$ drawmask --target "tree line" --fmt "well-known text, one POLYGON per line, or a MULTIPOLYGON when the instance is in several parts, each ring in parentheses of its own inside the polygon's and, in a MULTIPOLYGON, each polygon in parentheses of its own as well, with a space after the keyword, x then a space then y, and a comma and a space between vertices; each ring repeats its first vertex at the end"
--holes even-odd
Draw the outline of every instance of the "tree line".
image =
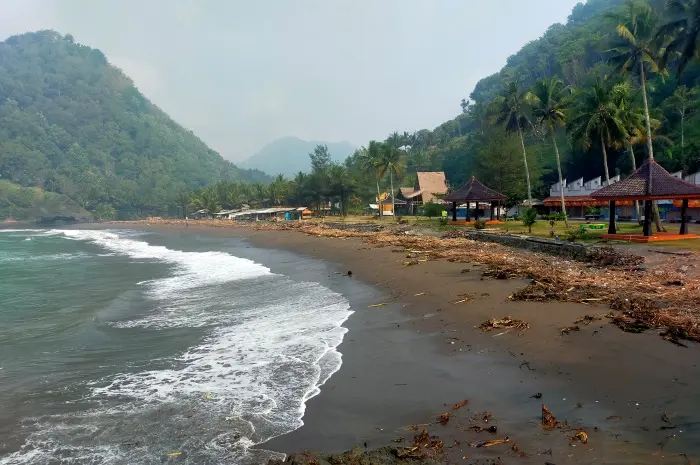
POLYGON ((603 178, 629 174, 647 158, 653 158, 670 171, 694 172, 700 169, 700 112, 696 112, 700 66, 696 57, 700 19, 700 0, 591 0, 575 7, 566 25, 554 25, 539 39, 524 46, 500 72, 479 82, 468 99, 461 100, 461 114, 431 131, 395 132, 382 141, 371 141, 340 164, 314 164, 311 173, 300 173, 293 179, 276 178, 261 204, 285 203, 319 205, 324 201, 340 205, 340 212, 374 202, 380 193, 415 184, 417 171, 444 171, 451 186, 457 188, 474 175, 487 185, 508 195, 508 204, 549 196, 549 185, 568 177, 603 178), (275 193, 286 192, 286 198, 275 193))

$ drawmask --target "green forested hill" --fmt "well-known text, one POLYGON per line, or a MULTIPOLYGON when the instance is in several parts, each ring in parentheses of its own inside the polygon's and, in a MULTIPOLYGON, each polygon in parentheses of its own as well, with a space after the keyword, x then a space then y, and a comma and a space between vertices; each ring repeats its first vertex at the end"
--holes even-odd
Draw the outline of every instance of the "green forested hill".
POLYGON ((221 180, 265 181, 267 176, 259 171, 239 169, 212 150, 191 132, 180 126, 139 92, 131 80, 117 68, 109 64, 106 57, 98 50, 75 43, 71 35, 63 36, 53 31, 42 31, 11 37, 0 43, 0 178, 23 186, 36 187, 67 196, 100 218, 172 214, 178 209, 178 194, 221 180))

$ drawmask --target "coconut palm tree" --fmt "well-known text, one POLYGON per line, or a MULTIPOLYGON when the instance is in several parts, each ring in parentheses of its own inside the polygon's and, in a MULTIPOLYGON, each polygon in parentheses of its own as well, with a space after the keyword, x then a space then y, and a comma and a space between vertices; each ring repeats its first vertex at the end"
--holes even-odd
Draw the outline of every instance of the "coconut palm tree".
MULTIPOLYGON (((646 143, 649 159, 654 161, 653 139, 647 94, 647 73, 654 73, 667 74, 662 66, 662 58, 665 52, 657 35, 657 29, 658 21, 651 7, 646 3, 628 0, 626 4, 626 14, 613 16, 618 22, 616 29, 618 40, 614 47, 609 50, 612 54, 609 60, 621 73, 638 72, 640 77, 640 85, 642 92, 646 132, 646 143)), ((653 204, 654 219, 657 230, 662 231, 656 200, 653 204)))
POLYGON ((390 185, 392 201, 392 215, 395 215, 395 195, 393 181, 394 173, 398 178, 403 171, 403 161, 402 159, 403 151, 396 147, 391 143, 385 143, 382 147, 382 155, 380 163, 383 165, 383 170, 384 172, 388 171, 390 176, 390 185))
POLYGON ((347 168, 343 165, 333 163, 328 170, 329 182, 329 190, 339 198, 340 208, 341 215, 345 216, 347 213, 347 207, 348 197, 354 189, 354 181, 347 168))
POLYGON ((530 206, 532 205, 532 192, 526 150, 524 142, 524 129, 531 125, 528 116, 527 94, 520 89, 517 82, 509 82, 498 96, 494 100, 492 106, 492 113, 495 124, 503 125, 507 133, 518 134, 520 139, 527 183, 528 199, 530 206))
POLYGON ((610 180, 607 153, 607 148, 628 138, 628 134, 616 104, 615 95, 613 91, 614 86, 610 78, 598 79, 593 86, 578 93, 572 113, 574 117, 570 120, 569 129, 573 140, 582 142, 584 148, 588 149, 595 143, 599 143, 603 154, 605 177, 607 184, 610 180))
MULTIPOLYGON (((643 111, 637 103, 636 95, 630 82, 626 80, 615 85, 613 89, 615 104, 618 106, 619 116, 626 128, 628 137, 624 139, 624 145, 628 152, 631 162, 632 170, 636 172, 636 158, 634 150, 634 146, 640 136, 645 130, 644 126, 645 124, 643 111)), ((637 219, 641 218, 640 215, 639 201, 635 200, 634 202, 637 219)))
POLYGON ((267 191, 268 197, 272 204, 280 206, 286 199, 288 194, 288 184, 285 178, 282 174, 278 174, 273 180, 268 187, 267 191))
POLYGON ((680 86, 674 91, 673 95, 668 98, 664 101, 664 105, 677 113, 680 119, 681 133, 681 156, 684 160, 685 134, 684 129, 685 123, 685 119, 688 114, 694 107, 696 94, 697 92, 695 88, 689 89, 685 86, 680 86))
POLYGON ((369 142, 367 148, 363 147, 361 149, 360 161, 363 172, 367 173, 371 173, 375 175, 377 194, 377 199, 379 210, 379 218, 382 219, 381 196, 379 185, 379 181, 385 174, 386 170, 386 166, 383 162, 383 152, 382 143, 374 140, 369 142))
POLYGON ((656 31, 657 21, 653 11, 648 4, 629 0, 626 4, 626 15, 615 17, 619 22, 616 28, 618 40, 614 47, 609 50, 613 54, 609 59, 621 73, 638 72, 640 77, 640 83, 643 99, 644 113, 647 135, 647 146, 649 159, 654 160, 654 155, 652 141, 652 135, 646 85, 647 73, 666 73, 660 65, 663 52, 656 37, 656 31))
POLYGON ((295 203, 297 207, 301 207, 301 204, 306 197, 308 192, 308 179, 309 175, 301 171, 296 174, 294 178, 291 182, 291 194, 294 199, 295 203))
POLYGON ((657 40, 664 41, 667 37, 671 38, 663 54, 661 64, 665 67, 671 57, 677 57, 677 70, 679 79, 690 61, 698 57, 700 38, 700 0, 667 0, 666 8, 667 22, 659 28, 656 36, 657 40))
POLYGON ((531 95, 533 107, 533 116, 543 125, 549 130, 555 151, 559 180, 561 199, 561 207, 564 218, 565 225, 568 229, 568 219, 566 213, 560 155, 556 139, 556 127, 565 126, 566 120, 566 116, 565 111, 568 107, 570 103, 562 80, 556 77, 549 79, 542 79, 537 81, 531 95))

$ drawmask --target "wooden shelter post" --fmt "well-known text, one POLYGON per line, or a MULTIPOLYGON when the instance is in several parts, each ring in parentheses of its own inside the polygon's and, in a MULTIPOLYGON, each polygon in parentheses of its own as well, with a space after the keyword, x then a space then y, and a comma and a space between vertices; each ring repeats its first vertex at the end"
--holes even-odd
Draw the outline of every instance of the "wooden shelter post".
POLYGON ((468 222, 470 219, 470 202, 467 201, 466 204, 466 211, 465 220, 468 222))
POLYGON ((683 199, 682 201, 681 212, 681 223, 679 235, 684 235, 688 234, 687 221, 687 211, 689 203, 689 199, 683 199))
POLYGON ((651 236, 652 211, 652 200, 648 199, 646 201, 645 199, 644 212, 643 235, 647 237, 651 236))
POLYGON ((499 221, 500 221, 501 201, 497 201, 496 219, 499 221))
POLYGON ((609 216, 610 214, 609 223, 608 234, 616 234, 616 201, 612 200, 609 205, 609 216))
POLYGON ((494 220, 494 201, 490 202, 490 220, 494 220))
POLYGON ((452 218, 455 223, 457 220, 457 202, 452 202, 452 218))

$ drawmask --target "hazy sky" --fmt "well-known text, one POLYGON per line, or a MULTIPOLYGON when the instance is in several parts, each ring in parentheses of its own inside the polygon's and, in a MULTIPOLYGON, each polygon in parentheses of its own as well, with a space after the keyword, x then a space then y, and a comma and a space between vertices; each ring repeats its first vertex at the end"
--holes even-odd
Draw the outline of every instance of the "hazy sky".
POLYGON ((245 158, 276 138, 291 135, 310 140, 347 141, 359 146, 374 138, 383 138, 393 130, 408 131, 434 127, 458 114, 460 100, 468 96, 479 79, 499 70, 507 58, 527 42, 536 39, 554 22, 565 22, 576 0, 129 0, 0 0, 0 37, 47 28, 73 34, 77 42, 102 50, 111 62, 124 70, 147 97, 231 161, 245 158))

